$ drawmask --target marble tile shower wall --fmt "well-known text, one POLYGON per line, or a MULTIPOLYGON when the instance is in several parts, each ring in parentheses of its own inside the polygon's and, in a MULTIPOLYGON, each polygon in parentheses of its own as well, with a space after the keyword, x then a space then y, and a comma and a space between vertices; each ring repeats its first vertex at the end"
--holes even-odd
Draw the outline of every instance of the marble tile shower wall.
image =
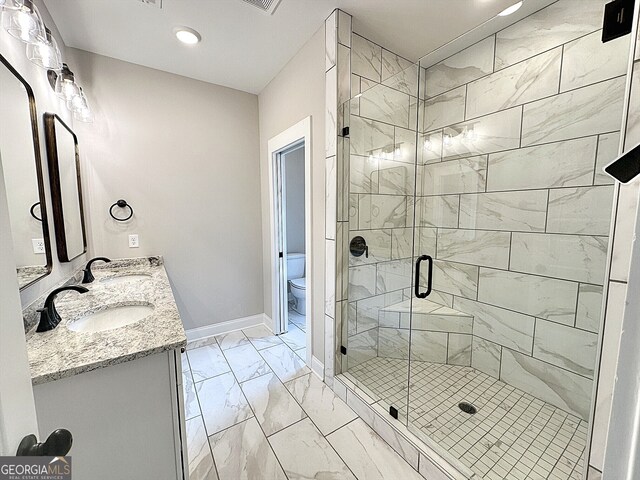
POLYGON ((434 286, 448 307, 474 316, 470 365, 587 420, 592 390, 614 185, 602 172, 602 166, 617 156, 622 119, 629 36, 602 45, 601 34, 603 0, 561 0, 426 70, 426 92, 420 128, 416 217, 421 238, 430 240, 418 253, 429 253, 435 257, 434 286))
POLYGON ((343 359, 343 370, 357 365, 374 357, 408 358, 409 330, 398 328, 401 304, 408 298, 412 275, 413 219, 413 204, 416 174, 416 131, 419 100, 418 83, 418 66, 359 35, 354 33, 352 37, 351 56, 351 86, 352 100, 344 106, 343 118, 349 122, 350 134, 345 145, 344 155, 348 160, 345 171, 348 212, 348 225, 343 243, 346 247, 354 236, 364 236, 369 248, 369 254, 357 257, 346 253, 348 269, 348 302, 343 333, 348 353, 343 359))
MULTIPOLYGON (((636 214, 640 201, 640 183, 635 182, 627 185, 619 185, 616 200, 616 212, 614 218, 614 240, 609 265, 608 287, 604 321, 606 325, 603 341, 597 393, 595 403, 596 405, 592 431, 592 447, 589 465, 599 471, 603 469, 614 387, 617 377, 615 373, 619 353, 623 319, 625 307, 625 298, 629 295, 627 285, 628 281, 636 214)), ((624 152, 640 143, 640 23, 639 23, 634 55, 634 62, 629 71, 631 81, 628 93, 629 97, 624 146, 624 152)), ((619 463, 616 459, 611 464, 619 463)), ((594 479, 600 477, 594 475, 594 479)))
POLYGON ((334 375, 339 374, 342 368, 342 358, 340 350, 343 326, 342 318, 346 318, 346 283, 342 281, 348 274, 344 270, 345 246, 343 238, 347 229, 347 216, 345 207, 344 178, 345 165, 348 161, 344 156, 345 145, 348 150, 348 140, 339 134, 344 126, 343 105, 351 96, 350 74, 351 54, 352 16, 336 8, 325 21, 326 80, 325 99, 326 106, 325 123, 326 138, 325 143, 325 274, 325 335, 324 376, 326 384, 333 386, 334 375))

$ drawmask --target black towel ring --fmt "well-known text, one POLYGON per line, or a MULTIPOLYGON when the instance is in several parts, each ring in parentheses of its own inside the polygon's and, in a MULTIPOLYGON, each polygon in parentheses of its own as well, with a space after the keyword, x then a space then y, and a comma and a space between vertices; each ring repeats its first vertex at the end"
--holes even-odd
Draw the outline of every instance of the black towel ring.
POLYGON ((114 220, 122 222, 126 221, 132 218, 132 217, 134 213, 133 209, 125 200, 121 199, 120 199, 111 206, 109 210, 110 215, 114 220), (113 210, 115 206, 122 208, 128 208, 130 211, 129 215, 125 218, 118 218, 113 214, 113 210))
POLYGON ((40 202, 36 202, 31 206, 30 211, 31 216, 38 221, 42 222, 42 218, 38 217, 35 212, 35 208, 40 205, 40 202))

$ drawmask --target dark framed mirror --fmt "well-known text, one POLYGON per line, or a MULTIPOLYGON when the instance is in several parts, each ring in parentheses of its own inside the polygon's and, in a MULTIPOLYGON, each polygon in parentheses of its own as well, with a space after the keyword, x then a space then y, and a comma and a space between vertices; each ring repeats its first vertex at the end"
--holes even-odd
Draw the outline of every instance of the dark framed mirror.
POLYGON ((5 191, 0 193, 6 197, 19 288, 23 289, 49 274, 52 268, 52 260, 39 141, 35 97, 29 84, 9 63, 4 57, 0 54, 0 188, 5 191))
POLYGON ((77 137, 74 133, 59 116, 51 113, 45 113, 44 117, 47 152, 52 199, 52 207, 58 256, 61 262, 69 262, 86 252, 87 248, 81 180, 79 154, 77 137))

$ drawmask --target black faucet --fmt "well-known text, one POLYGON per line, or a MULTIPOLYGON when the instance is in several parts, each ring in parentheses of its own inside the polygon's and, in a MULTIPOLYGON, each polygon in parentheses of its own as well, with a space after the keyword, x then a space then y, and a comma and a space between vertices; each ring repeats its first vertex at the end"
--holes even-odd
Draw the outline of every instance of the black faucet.
POLYGON ((96 261, 112 262, 111 260, 105 257, 95 257, 88 262, 83 270, 84 273, 82 283, 84 284, 91 283, 96 279, 92 273, 91 269, 91 265, 96 261))
POLYGON ((68 285, 53 290, 46 298, 43 308, 38 310, 40 313, 40 321, 36 331, 39 332, 45 332, 53 329, 61 322, 61 318, 56 310, 54 302, 58 294, 64 291, 73 290, 81 294, 89 291, 87 288, 75 285, 68 285))

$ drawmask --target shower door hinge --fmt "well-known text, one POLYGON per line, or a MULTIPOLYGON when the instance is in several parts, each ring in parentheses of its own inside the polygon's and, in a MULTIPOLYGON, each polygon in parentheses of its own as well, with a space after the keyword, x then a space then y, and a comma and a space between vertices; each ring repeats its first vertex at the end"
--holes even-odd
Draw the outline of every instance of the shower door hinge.
POLYGON ((342 136, 345 137, 349 137, 349 127, 343 127, 342 130, 342 136))
POLYGON ((279 252, 279 258, 283 258, 283 252, 279 252))
POLYGON ((346 355, 347 353, 347 348, 345 346, 341 346, 340 349, 341 354, 346 355))
POLYGON ((392 417, 397 420, 398 418, 398 410, 394 406, 390 406, 389 408, 389 412, 392 417))

